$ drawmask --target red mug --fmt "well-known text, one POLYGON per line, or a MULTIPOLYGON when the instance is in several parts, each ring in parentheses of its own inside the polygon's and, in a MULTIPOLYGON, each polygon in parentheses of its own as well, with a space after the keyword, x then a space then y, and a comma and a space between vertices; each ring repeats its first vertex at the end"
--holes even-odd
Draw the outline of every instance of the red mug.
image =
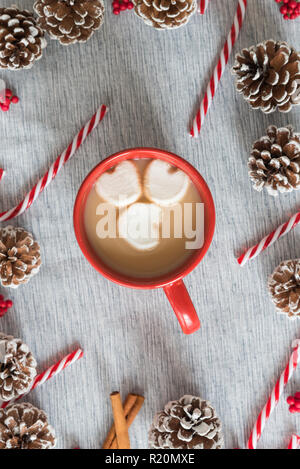
POLYGON ((171 304, 182 329, 185 334, 190 334, 200 329, 200 322, 192 302, 182 279, 192 271, 201 261, 210 247, 215 229, 215 211, 214 202, 210 191, 205 181, 195 168, 182 158, 174 154, 153 148, 135 148, 122 151, 107 158, 98 164, 85 179, 80 188, 76 200, 74 210, 74 228, 77 241, 85 257, 96 270, 105 277, 119 285, 137 289, 148 289, 163 288, 171 304), (138 278, 131 278, 114 271, 104 263, 94 251, 87 238, 84 226, 84 212, 87 198, 97 179, 105 172, 124 160, 141 158, 161 159, 180 169, 188 175, 199 192, 204 206, 204 216, 205 226, 203 246, 190 256, 186 263, 175 271, 157 278, 144 279, 138 278))

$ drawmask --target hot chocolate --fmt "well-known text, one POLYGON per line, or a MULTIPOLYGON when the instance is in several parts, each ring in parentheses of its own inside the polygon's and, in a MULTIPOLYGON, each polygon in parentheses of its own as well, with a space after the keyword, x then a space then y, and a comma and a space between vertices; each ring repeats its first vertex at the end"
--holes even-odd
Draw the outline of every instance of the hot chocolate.
POLYGON ((97 255, 107 266, 117 272, 132 278, 156 278, 174 271, 182 266, 194 252, 202 246, 204 226, 204 210, 200 195, 190 178, 182 171, 162 160, 147 158, 124 161, 100 176, 87 197, 84 216, 85 230, 90 244, 97 255))

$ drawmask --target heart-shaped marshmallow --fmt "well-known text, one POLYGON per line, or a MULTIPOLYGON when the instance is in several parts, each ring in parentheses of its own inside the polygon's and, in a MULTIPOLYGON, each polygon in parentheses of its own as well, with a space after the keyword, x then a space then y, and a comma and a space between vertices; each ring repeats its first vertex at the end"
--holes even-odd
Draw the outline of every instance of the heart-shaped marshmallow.
POLYGON ((182 200, 189 186, 189 177, 181 170, 162 160, 153 160, 147 167, 145 172, 144 189, 146 196, 153 202, 162 206, 171 206, 182 200))
POLYGON ((115 166, 112 170, 107 171, 99 177, 96 183, 96 191, 101 198, 117 207, 125 207, 135 202, 140 198, 142 191, 140 176, 137 168, 134 162, 130 161, 124 161, 115 166))
POLYGON ((136 203, 125 209, 120 213, 118 222, 119 236, 125 239, 131 246, 140 251, 144 251, 155 248, 159 243, 159 230, 161 219, 161 208, 154 204, 146 203, 136 203))

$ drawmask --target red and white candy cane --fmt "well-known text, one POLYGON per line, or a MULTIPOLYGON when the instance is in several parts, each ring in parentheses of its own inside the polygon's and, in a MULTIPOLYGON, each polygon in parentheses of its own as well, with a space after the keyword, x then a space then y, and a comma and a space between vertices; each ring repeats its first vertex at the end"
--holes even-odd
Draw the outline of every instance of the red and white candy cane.
POLYGON ((199 9, 200 14, 204 14, 208 6, 210 0, 200 0, 199 9))
POLYGON ((206 93, 194 120, 190 133, 192 137, 197 137, 201 130, 205 117, 207 114, 216 92, 217 87, 221 79, 224 72, 233 48, 243 24, 244 19, 247 6, 247 0, 238 0, 238 5, 234 21, 227 39, 221 53, 218 63, 210 80, 206 93))
POLYGON ((238 259, 238 263, 243 266, 250 260, 256 258, 259 254, 272 245, 280 238, 288 233, 298 225, 300 221, 300 211, 291 217, 287 222, 281 225, 275 230, 267 236, 261 240, 258 244, 250 248, 242 255, 238 259))
POLYGON ((294 450, 299 448, 300 446, 300 436, 293 434, 291 439, 289 443, 288 449, 290 450, 294 450))
POLYGON ((254 427, 249 438, 247 446, 248 449, 256 449, 259 439, 260 439, 265 426, 272 413, 278 404, 284 390, 294 373, 300 361, 300 340, 296 340, 293 344, 293 352, 287 365, 285 369, 276 384, 265 406, 259 415, 254 427))
POLYGON ((45 174, 20 203, 15 207, 0 213, 0 221, 5 221, 16 217, 26 211, 57 175, 65 164, 74 154, 80 147, 87 137, 97 126, 103 119, 106 113, 107 109, 105 105, 102 105, 89 121, 79 132, 63 153, 59 156, 45 174))
POLYGON ((15 401, 20 399, 34 389, 40 386, 50 379, 57 375, 66 368, 74 363, 78 360, 83 357, 83 350, 79 348, 73 352, 69 354, 41 374, 37 375, 30 389, 24 394, 20 396, 16 399, 6 402, 2 403, 1 408, 5 408, 9 405, 15 401))

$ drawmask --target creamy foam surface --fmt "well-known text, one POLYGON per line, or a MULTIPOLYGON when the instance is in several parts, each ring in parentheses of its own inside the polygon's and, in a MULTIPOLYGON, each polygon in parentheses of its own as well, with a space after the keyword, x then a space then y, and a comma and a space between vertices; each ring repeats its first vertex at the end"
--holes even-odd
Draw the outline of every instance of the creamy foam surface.
MULTIPOLYGON (((91 246, 99 258, 110 268, 119 273, 132 278, 154 278, 171 273, 181 267, 196 251, 186 248, 186 242, 192 240, 186 237, 183 229, 182 238, 175 237, 173 222, 174 218, 173 210, 176 210, 176 205, 183 213, 191 219, 188 220, 195 230, 196 220, 196 204, 201 202, 201 198, 199 193, 190 179, 189 180, 188 186, 181 201, 171 207, 161 207, 161 212, 162 222, 171 220, 171 226, 170 237, 166 238, 162 237, 162 226, 159 231, 158 240, 151 249, 143 250, 138 250, 132 245, 119 235, 118 226, 118 218, 123 209, 116 208, 116 220, 110 219, 117 237, 113 238, 107 237, 103 239, 98 236, 99 232, 99 222, 105 215, 97 214, 97 210, 100 204, 105 203, 107 207, 115 208, 100 196, 95 184, 88 196, 85 209, 84 220, 86 233, 91 246), (187 203, 191 204, 191 210, 187 213, 183 207, 187 203)), ((134 160, 142 181, 144 180, 144 176, 151 159, 142 159, 138 160, 134 160)), ((143 193, 136 203, 152 203, 143 193)))

